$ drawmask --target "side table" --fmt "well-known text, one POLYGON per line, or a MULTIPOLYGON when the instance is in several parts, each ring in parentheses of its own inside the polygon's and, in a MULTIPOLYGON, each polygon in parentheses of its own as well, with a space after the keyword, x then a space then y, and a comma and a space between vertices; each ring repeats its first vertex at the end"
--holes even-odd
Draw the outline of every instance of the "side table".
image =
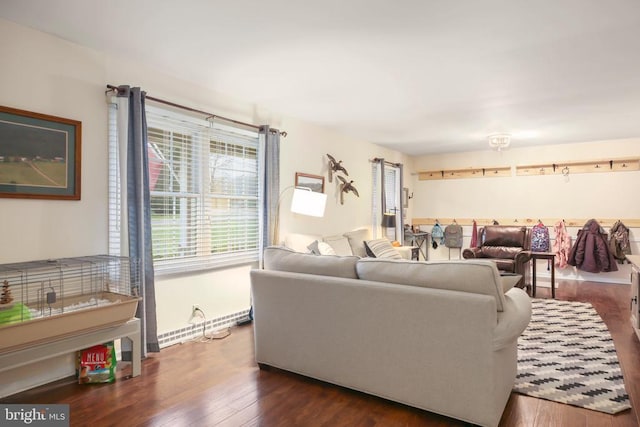
POLYGON ((536 269, 537 259, 543 259, 550 260, 551 266, 551 286, 552 298, 556 299, 555 298, 555 253, 551 252, 531 252, 532 266, 532 291, 531 296, 535 298, 536 290, 536 279, 537 279, 536 269))
POLYGON ((413 232, 414 238, 414 245, 418 247, 420 253, 422 253, 424 260, 429 260, 428 253, 428 242, 429 232, 413 232))

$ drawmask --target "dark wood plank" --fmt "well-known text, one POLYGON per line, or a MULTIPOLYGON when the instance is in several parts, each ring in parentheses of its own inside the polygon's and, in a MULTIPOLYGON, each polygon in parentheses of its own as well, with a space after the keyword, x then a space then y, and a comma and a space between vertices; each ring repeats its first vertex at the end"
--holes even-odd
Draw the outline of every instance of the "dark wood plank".
MULTIPOLYGON (((276 369, 260 370, 254 362, 253 331, 251 325, 235 328, 227 339, 205 343, 195 342, 169 347, 143 361, 141 377, 127 378, 130 368, 119 369, 118 382, 102 385, 77 385, 73 379, 65 379, 0 400, 4 403, 70 403, 72 426, 126 425, 131 426, 316 426, 465 426, 462 422, 276 369)), ((632 329, 629 318, 630 286, 560 280, 556 285, 557 299, 591 302, 609 327, 614 340, 633 408, 614 416, 512 393, 502 418, 500 426, 638 426, 636 407, 640 404, 640 343, 632 329)), ((538 286, 537 298, 550 298, 550 289, 538 286)))

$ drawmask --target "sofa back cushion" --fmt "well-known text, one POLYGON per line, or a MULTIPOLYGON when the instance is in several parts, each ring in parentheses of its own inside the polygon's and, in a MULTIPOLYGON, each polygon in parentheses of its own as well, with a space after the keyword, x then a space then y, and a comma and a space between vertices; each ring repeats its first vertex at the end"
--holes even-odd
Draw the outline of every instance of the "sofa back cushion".
POLYGON ((527 228, 523 226, 501 226, 488 226, 484 227, 484 240, 482 244, 484 246, 494 246, 517 247, 524 248, 526 245, 527 228))
POLYGON ((355 266, 359 258, 355 256, 346 256, 316 255, 297 252, 287 248, 279 247, 269 247, 264 250, 264 269, 271 270, 310 274, 330 276, 357 279, 357 275, 355 266))
POLYGON ((504 303, 504 293, 503 284, 495 263, 486 260, 436 261, 419 262, 413 261, 364 258, 358 261, 356 268, 359 279, 374 281, 407 285, 488 295, 495 298, 498 311, 503 311, 504 303))

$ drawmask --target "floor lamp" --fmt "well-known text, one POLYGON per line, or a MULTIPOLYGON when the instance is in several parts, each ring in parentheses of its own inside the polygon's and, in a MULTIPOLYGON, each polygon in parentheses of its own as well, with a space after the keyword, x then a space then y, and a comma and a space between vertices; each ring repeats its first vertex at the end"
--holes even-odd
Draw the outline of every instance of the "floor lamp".
MULTIPOLYGON (((386 228, 386 229, 391 228, 395 229, 394 230, 394 240, 397 240, 396 218, 396 213, 384 213, 383 215, 382 222, 382 226, 386 228)), ((385 233, 385 238, 386 236, 386 231, 385 233)))
POLYGON ((317 217, 323 217, 326 205, 327 195, 324 193, 315 192, 307 187, 299 187, 291 186, 284 189, 281 193, 278 201, 275 218, 274 219, 274 234, 273 243, 277 245, 279 242, 279 226, 280 208, 282 197, 287 190, 293 189, 293 194, 290 209, 291 212, 303 215, 317 217))

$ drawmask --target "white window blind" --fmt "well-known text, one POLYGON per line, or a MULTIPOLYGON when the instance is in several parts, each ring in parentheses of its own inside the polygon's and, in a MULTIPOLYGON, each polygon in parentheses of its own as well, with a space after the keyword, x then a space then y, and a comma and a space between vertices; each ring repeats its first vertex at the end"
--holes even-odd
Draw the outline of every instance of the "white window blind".
POLYGON ((258 156, 259 144, 258 133, 219 124, 213 125, 208 121, 147 105, 147 115, 150 193, 151 197, 152 237, 154 267, 157 273, 181 272, 241 264, 258 260, 259 236, 258 156))
POLYGON ((394 167, 385 166, 385 187, 386 209, 387 212, 397 213, 399 210, 399 182, 400 184, 399 175, 399 169, 394 167))
POLYGON ((120 182, 118 178, 120 174, 118 158, 119 160, 120 151, 118 145, 117 108, 116 103, 109 100, 108 105, 109 111, 108 120, 109 158, 109 174, 108 178, 109 188, 109 203, 108 216, 109 230, 108 247, 109 254, 119 256, 125 254, 121 249, 122 242, 121 235, 122 228, 120 215, 121 211, 120 182))
MULTIPOLYGON (((384 172, 384 179, 386 206, 385 212, 396 213, 396 219, 397 229, 399 229, 401 211, 400 204, 400 169, 396 167, 385 165, 384 172)), ((372 205, 372 214, 374 237, 378 234, 376 231, 380 226, 382 219, 381 192, 381 183, 380 179, 381 169, 379 163, 372 163, 372 180, 373 184, 372 205)), ((382 235, 385 235, 386 230, 382 230, 382 235)))

